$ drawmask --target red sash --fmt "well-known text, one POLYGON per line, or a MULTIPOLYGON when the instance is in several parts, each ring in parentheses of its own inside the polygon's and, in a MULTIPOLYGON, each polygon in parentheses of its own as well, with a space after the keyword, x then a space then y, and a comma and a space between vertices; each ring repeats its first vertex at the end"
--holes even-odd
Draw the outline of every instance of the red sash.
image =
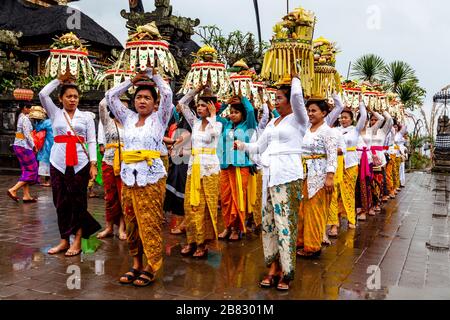
POLYGON ((85 141, 84 137, 76 136, 72 135, 69 131, 67 135, 59 135, 54 137, 54 142, 57 143, 66 143, 66 166, 76 166, 78 163, 78 158, 76 146, 77 143, 84 143, 85 141))

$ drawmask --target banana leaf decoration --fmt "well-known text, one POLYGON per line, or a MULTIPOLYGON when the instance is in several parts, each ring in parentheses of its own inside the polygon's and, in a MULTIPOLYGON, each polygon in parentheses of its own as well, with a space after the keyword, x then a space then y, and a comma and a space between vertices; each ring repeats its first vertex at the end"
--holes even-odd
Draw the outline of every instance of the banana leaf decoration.
POLYGON ((297 8, 287 16, 273 28, 274 34, 271 46, 265 54, 261 73, 261 77, 265 80, 269 80, 278 84, 290 84, 290 80, 294 74, 299 74, 302 84, 305 97, 310 97, 313 91, 314 71, 313 38, 315 23, 316 22, 314 13, 301 8, 297 8))

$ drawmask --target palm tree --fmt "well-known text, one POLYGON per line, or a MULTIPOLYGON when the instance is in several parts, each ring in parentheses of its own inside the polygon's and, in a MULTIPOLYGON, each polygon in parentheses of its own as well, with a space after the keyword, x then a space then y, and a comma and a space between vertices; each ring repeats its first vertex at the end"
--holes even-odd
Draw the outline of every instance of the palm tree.
POLYGON ((353 70, 352 75, 357 77, 359 80, 368 81, 372 83, 377 82, 381 79, 381 77, 385 64, 384 60, 380 57, 376 55, 372 54, 368 54, 361 57, 353 64, 352 69, 353 70))
POLYGON ((395 92, 398 94, 399 98, 406 109, 413 109, 417 106, 423 104, 423 101, 426 94, 426 90, 419 86, 417 80, 411 80, 398 85, 395 92))
POLYGON ((382 78, 390 90, 396 92, 398 87, 402 84, 409 81, 417 81, 417 78, 415 74, 415 70, 407 63, 403 61, 393 61, 384 67, 383 71, 382 78))

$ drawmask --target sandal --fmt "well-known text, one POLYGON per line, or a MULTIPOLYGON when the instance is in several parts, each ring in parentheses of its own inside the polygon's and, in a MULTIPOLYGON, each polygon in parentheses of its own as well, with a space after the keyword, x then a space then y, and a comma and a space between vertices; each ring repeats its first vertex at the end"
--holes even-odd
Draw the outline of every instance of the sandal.
POLYGON ((221 233, 218 235, 218 239, 221 240, 228 240, 231 234, 231 230, 227 229, 225 230, 221 233))
POLYGON ((58 246, 52 248, 47 251, 48 254, 53 255, 61 253, 66 253, 64 252, 68 251, 69 247, 64 248, 56 249, 58 246), (54 249, 56 250, 51 252, 52 249, 54 249))
POLYGON ((195 251, 196 253, 197 248, 196 244, 189 244, 185 246, 184 246, 181 251, 181 255, 186 257, 194 254, 195 251))
POLYGON ((8 189, 7 194, 8 198, 9 197, 16 202, 19 202, 19 198, 16 196, 14 196, 8 189))
POLYGON ((334 232, 331 232, 331 229, 328 233, 328 237, 335 238, 339 237, 338 236, 338 231, 334 232))
POLYGON ((297 256, 298 256, 305 259, 311 259, 320 257, 321 253, 321 250, 314 252, 306 252, 302 249, 298 251, 297 252, 297 256))
POLYGON ((241 232, 237 230, 232 230, 231 233, 228 238, 228 241, 237 241, 241 240, 242 236, 241 232), (237 235, 237 238, 232 238, 233 235, 237 235))
POLYGON ((281 280, 278 284, 276 288, 279 291, 287 291, 289 290, 290 280, 282 279, 284 280, 281 280))
POLYGON ((129 271, 120 277, 119 282, 122 284, 132 284, 140 275, 141 273, 142 272, 136 269, 132 268, 129 271), (123 278, 125 278, 128 280, 124 281, 120 280, 123 278), (128 273, 133 273, 131 274, 128 273))
POLYGON ((76 251, 71 251, 70 249, 66 251, 65 256, 68 257, 72 257, 77 256, 81 254, 82 250, 80 249, 76 251))
POLYGON ((23 199, 23 203, 36 203, 38 200, 35 198, 31 198, 33 199, 25 199, 27 200, 23 199))
POLYGON ((202 249, 197 249, 193 255, 193 258, 200 259, 206 259, 208 256, 208 249, 206 248, 202 249))
POLYGON ((279 276, 277 275, 266 275, 263 279, 259 284, 260 287, 263 288, 270 288, 275 287, 279 280, 279 276))
POLYGON ((179 235, 184 234, 186 233, 186 229, 185 228, 181 228, 177 227, 175 228, 174 228, 170 230, 170 234, 175 235, 179 235))
POLYGON ((142 271, 140 276, 136 278, 133 282, 133 285, 137 287, 145 287, 152 283, 155 279, 155 275, 151 273, 146 271, 142 271), (142 283, 143 284, 138 284, 137 281, 141 281, 142 283), (144 275, 148 277, 149 278, 145 278, 141 276, 144 275))

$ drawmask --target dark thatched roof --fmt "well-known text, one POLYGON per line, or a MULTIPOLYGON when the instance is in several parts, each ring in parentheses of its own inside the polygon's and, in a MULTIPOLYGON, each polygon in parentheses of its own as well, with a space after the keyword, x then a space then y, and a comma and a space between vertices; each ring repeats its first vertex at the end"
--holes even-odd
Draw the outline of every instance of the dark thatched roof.
POLYGON ((119 49, 123 48, 120 42, 110 33, 89 17, 81 12, 81 29, 69 29, 67 25, 68 20, 76 9, 65 6, 54 6, 47 8, 38 8, 26 5, 18 0, 2 0, 0 3, 0 29, 6 29, 16 31, 21 31, 23 34, 21 41, 26 41, 38 37, 41 39, 50 39, 68 32, 74 32, 78 37, 88 41, 92 44, 96 44, 110 49, 115 48, 119 49))

